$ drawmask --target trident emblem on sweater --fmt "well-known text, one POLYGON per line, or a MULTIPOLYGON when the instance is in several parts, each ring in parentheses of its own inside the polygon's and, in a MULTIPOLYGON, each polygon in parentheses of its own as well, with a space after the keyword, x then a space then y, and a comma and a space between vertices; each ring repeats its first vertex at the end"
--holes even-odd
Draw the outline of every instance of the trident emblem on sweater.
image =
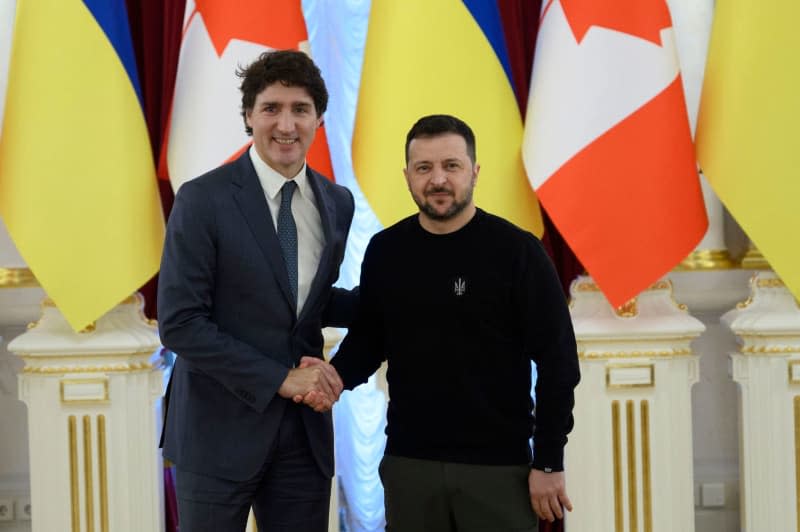
POLYGON ((454 292, 456 296, 463 296, 466 290, 466 284, 464 280, 460 277, 454 281, 454 292))

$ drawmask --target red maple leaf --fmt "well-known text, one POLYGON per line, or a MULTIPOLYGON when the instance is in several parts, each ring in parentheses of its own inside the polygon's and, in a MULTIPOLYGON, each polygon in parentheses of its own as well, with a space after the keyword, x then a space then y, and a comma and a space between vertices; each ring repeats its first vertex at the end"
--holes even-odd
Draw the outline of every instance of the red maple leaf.
POLYGON ((563 10, 577 42, 580 43, 590 28, 596 26, 618 31, 650 41, 657 45, 661 46, 660 31, 672 26, 670 14, 665 0, 560 0, 563 10))
POLYGON ((233 2, 226 0, 196 0, 195 11, 201 14, 218 57, 222 55, 230 40, 235 39, 256 43, 275 49, 297 49, 300 42, 307 39, 307 33, 301 7, 301 0, 240 0, 233 2))

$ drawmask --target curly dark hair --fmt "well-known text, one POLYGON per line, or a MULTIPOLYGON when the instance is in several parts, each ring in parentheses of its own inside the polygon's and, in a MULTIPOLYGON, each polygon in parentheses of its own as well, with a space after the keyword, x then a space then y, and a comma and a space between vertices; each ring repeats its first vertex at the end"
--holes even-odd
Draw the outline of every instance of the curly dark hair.
POLYGON ((238 68, 236 74, 242 81, 240 87, 242 94, 241 114, 245 123, 245 129, 248 135, 252 135, 252 129, 247 124, 245 115, 253 109, 257 95, 267 87, 277 82, 288 87, 302 87, 307 90, 313 101, 317 115, 321 117, 327 108, 328 98, 328 93, 319 69, 306 53, 295 50, 280 50, 262 53, 254 62, 247 66, 238 68))
POLYGON ((456 134, 463 137, 466 143, 467 153, 473 164, 476 160, 476 143, 474 134, 471 128, 464 122, 455 116, 440 114, 438 115, 430 115, 420 118, 412 127, 407 134, 405 146, 405 161, 408 165, 409 149, 410 142, 416 138, 425 138, 436 137, 444 134, 451 133, 456 134))

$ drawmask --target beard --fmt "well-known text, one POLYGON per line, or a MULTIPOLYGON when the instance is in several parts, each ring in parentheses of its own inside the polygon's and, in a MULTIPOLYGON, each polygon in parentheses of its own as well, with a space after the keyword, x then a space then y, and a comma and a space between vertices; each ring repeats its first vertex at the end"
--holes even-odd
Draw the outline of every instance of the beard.
POLYGON ((412 196, 420 211, 431 219, 438 221, 445 221, 454 218, 459 214, 472 202, 473 194, 473 187, 468 188, 462 198, 456 198, 454 193, 448 189, 443 187, 436 187, 425 191, 424 196, 421 198, 415 195, 412 196), (453 201, 446 211, 442 212, 438 211, 434 205, 430 203, 427 199, 428 194, 440 193, 442 192, 448 193, 453 197, 453 201))

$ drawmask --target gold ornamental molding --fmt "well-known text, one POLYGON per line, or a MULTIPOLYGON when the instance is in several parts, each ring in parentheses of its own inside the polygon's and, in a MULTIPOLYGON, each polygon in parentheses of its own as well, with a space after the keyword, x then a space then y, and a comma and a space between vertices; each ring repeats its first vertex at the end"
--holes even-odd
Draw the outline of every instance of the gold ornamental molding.
MULTIPOLYGON (((576 284, 575 291, 580 292, 600 292, 601 290, 595 282, 589 281, 583 281, 576 284)), ((643 291, 650 291, 670 289, 672 288, 671 282, 667 280, 661 280, 651 285, 643 291)))
POLYGON ((5 288, 25 288, 38 287, 41 286, 29 268, 4 268, 0 267, 0 289, 5 288))
POLYGON ((627 501, 627 510, 628 532, 636 532, 640 531, 639 512, 639 498, 641 494, 642 516, 641 531, 652 532, 653 528, 650 425, 650 409, 648 400, 642 400, 639 404, 639 450, 641 454, 641 478, 637 471, 637 434, 636 430, 637 404, 632 400, 627 400, 623 403, 615 399, 611 404, 612 457, 614 496, 614 532, 626 532, 625 523, 625 506, 627 501), (627 479, 627 491, 623 483, 623 479, 627 479))
POLYGON ((756 282, 756 286, 760 288, 782 288, 786 286, 782 280, 778 278, 769 278, 767 279, 760 279, 756 282))
POLYGON ((740 348, 740 353, 747 355, 783 355, 796 353, 800 353, 800 346, 771 346, 761 345, 757 346, 753 345, 747 345, 740 348))
POLYGON ((637 298, 633 298, 614 310, 616 315, 623 318, 632 318, 638 316, 638 309, 637 298))
POLYGON ((679 264, 675 268, 676 271, 724 270, 734 268, 736 265, 732 260, 727 249, 717 250, 712 249, 710 250, 697 250, 693 252, 688 256, 679 264))
POLYGON ((635 422, 634 402, 631 400, 626 400, 626 436, 628 495, 629 527, 632 532, 638 532, 637 480, 636 459, 635 422))
POLYGON ((42 361, 48 361, 55 362, 62 361, 66 358, 96 359, 103 358, 113 358, 144 357, 149 358, 156 349, 148 349, 134 352, 124 352, 116 353, 110 352, 59 354, 42 354, 30 353, 18 354, 17 356, 27 362, 42 361))
POLYGON ((740 265, 742 269, 757 270, 768 270, 772 269, 770 265, 761 252, 751 242, 750 247, 745 255, 742 259, 740 265))
POLYGON ((611 405, 612 429, 612 451, 613 473, 614 497, 614 517, 615 525, 614 532, 624 532, 623 497, 622 465, 620 405, 619 401, 615 400, 611 405))
POLYGON ((641 400, 640 407, 641 452, 642 466, 642 490, 643 506, 644 532, 652 532, 653 525, 652 512, 652 494, 650 436, 649 432, 650 426, 649 401, 645 400, 641 400))
POLYGON ((681 348, 677 349, 654 350, 642 351, 610 351, 606 352, 594 351, 587 352, 582 350, 578 352, 579 359, 586 360, 618 359, 623 358, 651 358, 685 356, 690 356, 694 354, 691 348, 681 348))
POLYGON ((75 415, 71 415, 68 419, 69 462, 70 466, 70 489, 71 511, 71 532, 79 532, 80 524, 79 493, 78 466, 77 420, 75 415))
POLYGON ((122 373, 148 371, 155 367, 149 362, 141 362, 139 363, 125 363, 91 366, 73 365, 51 366, 26 366, 20 371, 24 374, 56 374, 79 373, 122 373))

